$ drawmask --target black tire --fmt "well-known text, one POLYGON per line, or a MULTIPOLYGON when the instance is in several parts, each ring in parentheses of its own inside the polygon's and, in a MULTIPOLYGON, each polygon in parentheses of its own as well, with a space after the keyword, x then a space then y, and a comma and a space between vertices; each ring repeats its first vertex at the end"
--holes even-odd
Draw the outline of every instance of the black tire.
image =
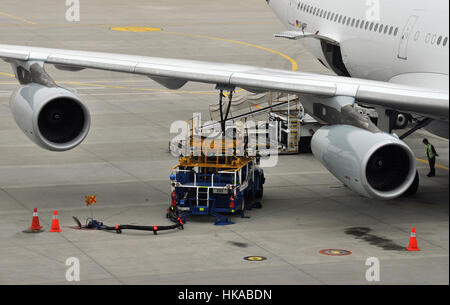
POLYGON ((403 195, 403 197, 409 197, 415 195, 418 191, 420 182, 419 175, 418 171, 416 171, 416 175, 414 180, 412 184, 409 188, 403 195))
POLYGON ((263 185, 260 185, 260 189, 256 191, 255 195, 256 199, 262 199, 264 193, 264 189, 263 185))
POLYGON ((312 137, 302 137, 299 142, 299 153, 309 154, 312 153, 311 145, 312 137))

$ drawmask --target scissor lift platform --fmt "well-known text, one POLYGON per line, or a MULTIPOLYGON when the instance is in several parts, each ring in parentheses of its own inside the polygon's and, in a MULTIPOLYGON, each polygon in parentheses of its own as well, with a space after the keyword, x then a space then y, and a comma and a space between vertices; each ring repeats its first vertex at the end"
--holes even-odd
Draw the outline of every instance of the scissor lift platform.
POLYGON ((181 158, 178 165, 173 168, 170 176, 172 193, 171 198, 171 205, 167 213, 174 213, 185 222, 187 217, 191 215, 210 215, 214 217, 216 225, 222 225, 233 224, 227 216, 238 215, 245 218, 244 211, 261 205, 256 201, 261 199, 263 195, 263 185, 265 181, 263 170, 257 166, 256 157, 243 156, 239 157, 234 154, 228 155, 224 152, 236 150, 236 140, 230 141, 222 141, 215 149, 213 145, 208 145, 207 151, 202 150, 199 145, 203 146, 204 140, 200 139, 196 146, 192 137, 191 139, 192 148, 189 156, 181 158), (211 150, 215 150, 215 154, 211 154, 211 150))

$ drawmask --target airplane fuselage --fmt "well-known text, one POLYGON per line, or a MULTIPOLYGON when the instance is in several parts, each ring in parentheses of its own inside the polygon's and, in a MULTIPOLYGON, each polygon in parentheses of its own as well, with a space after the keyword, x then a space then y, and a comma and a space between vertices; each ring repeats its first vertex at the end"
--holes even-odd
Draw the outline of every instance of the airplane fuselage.
POLYGON ((450 43, 449 38, 448 13, 449 4, 447 0, 422 1, 416 0, 381 0, 375 1, 353 0, 270 0, 269 5, 288 29, 325 36, 337 42, 337 47, 315 38, 306 38, 300 40, 322 63, 338 74, 366 79, 399 83, 439 89, 448 91, 449 59, 448 52, 450 43), (327 50, 332 52, 333 48, 342 54, 327 54, 327 50))
MULTIPOLYGON (((449 85, 449 31, 448 18, 449 2, 445 0, 422 1, 418 0, 312 0, 266 0, 270 6, 288 30, 305 34, 299 41, 325 66, 339 75, 364 79, 389 82, 439 90, 448 93, 449 85)), ((434 121, 424 129, 442 137, 449 138, 449 128, 448 121, 434 121)), ((315 97, 306 95, 301 97, 306 108, 312 108, 317 101, 315 97)))

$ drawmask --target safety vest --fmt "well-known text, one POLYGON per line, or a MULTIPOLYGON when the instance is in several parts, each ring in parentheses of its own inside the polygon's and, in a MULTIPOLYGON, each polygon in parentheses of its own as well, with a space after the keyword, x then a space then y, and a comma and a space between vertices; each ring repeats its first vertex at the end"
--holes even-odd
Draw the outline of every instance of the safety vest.
POLYGON ((432 159, 436 156, 435 155, 432 148, 432 144, 428 144, 427 147, 427 157, 431 159, 432 159))

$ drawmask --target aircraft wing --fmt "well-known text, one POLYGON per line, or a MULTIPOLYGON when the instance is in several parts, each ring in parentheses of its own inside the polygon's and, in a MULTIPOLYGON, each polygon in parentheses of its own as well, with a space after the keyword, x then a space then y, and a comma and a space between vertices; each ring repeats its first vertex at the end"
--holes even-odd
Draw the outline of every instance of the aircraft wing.
POLYGON ((449 91, 440 91, 424 88, 413 87, 385 82, 371 81, 360 79, 304 73, 232 64, 212 63, 196 61, 93 52, 41 48, 22 46, 0 45, 0 57, 10 63, 41 62, 54 65, 59 69, 76 71, 86 68, 145 75, 170 89, 179 89, 189 81, 207 83, 230 87, 239 87, 253 92, 276 91, 294 94, 309 94, 327 97, 340 96, 354 97, 360 103, 406 112, 413 113, 440 120, 448 121, 449 115, 449 91))

